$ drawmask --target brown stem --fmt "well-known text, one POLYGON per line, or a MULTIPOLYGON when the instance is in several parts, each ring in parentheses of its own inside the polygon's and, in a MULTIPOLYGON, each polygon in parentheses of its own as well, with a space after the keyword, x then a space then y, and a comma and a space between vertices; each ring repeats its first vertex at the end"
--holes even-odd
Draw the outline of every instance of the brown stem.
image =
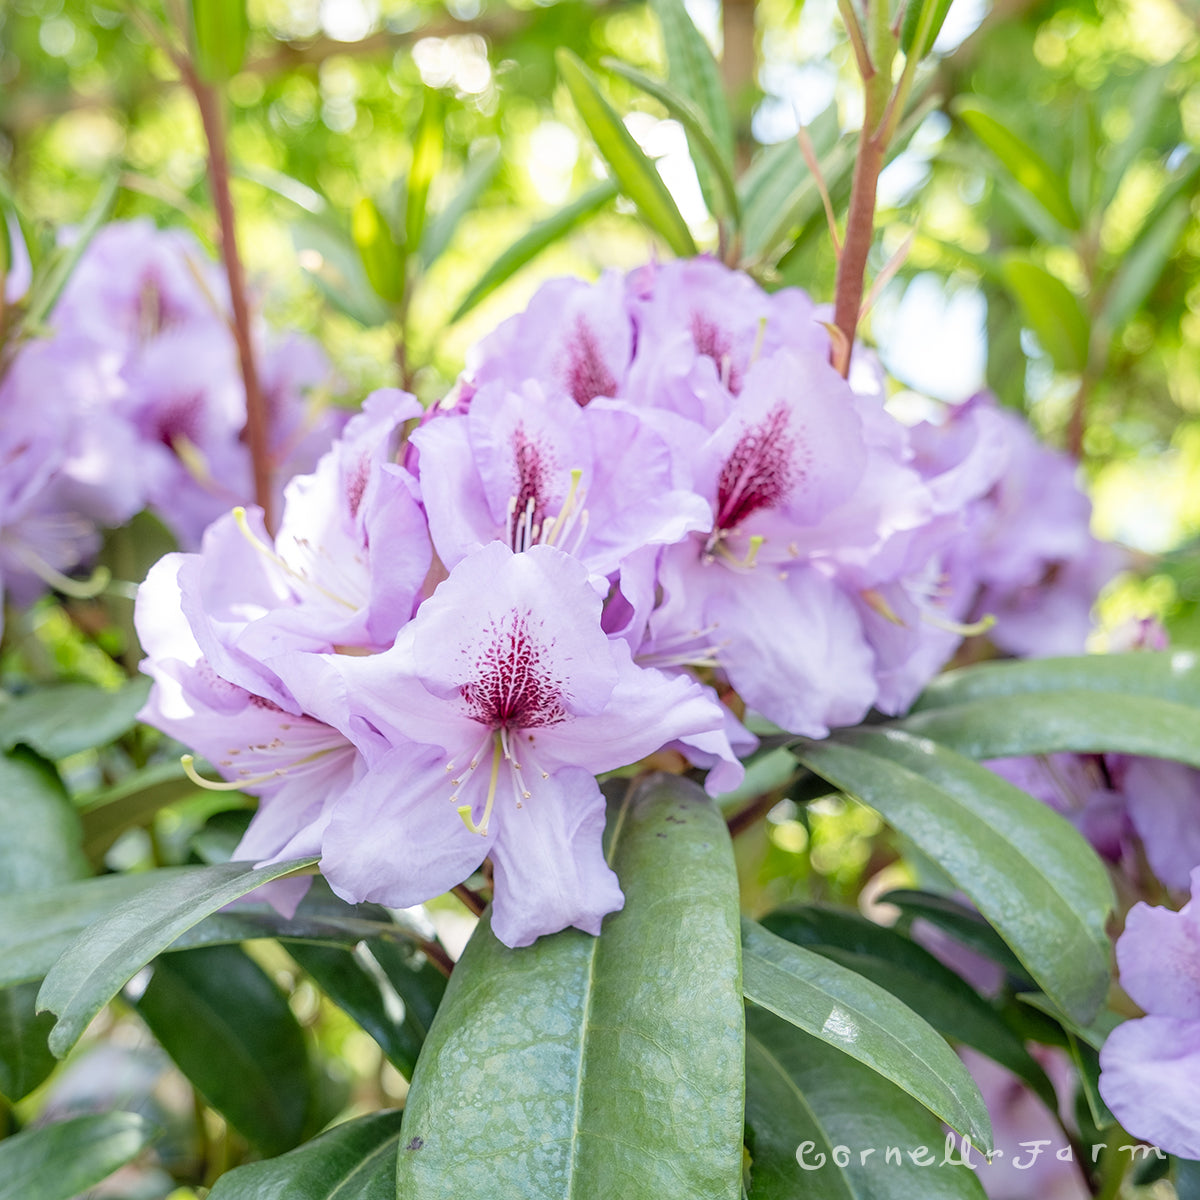
POLYGON ((834 349, 833 364, 845 378, 849 375, 850 359, 863 298, 865 269, 873 235, 877 181, 884 162, 884 150, 875 137, 874 123, 868 110, 862 129, 853 177, 847 225, 836 276, 834 323, 845 341, 834 349))
POLYGON ((421 950, 435 967, 449 979, 454 968, 454 962, 444 948, 437 942, 423 940, 418 943, 421 950))
POLYGON ((189 62, 182 65, 184 77, 197 102, 209 151, 209 178, 220 231, 220 248, 230 290, 233 315, 233 328, 245 390, 247 415, 244 435, 252 459, 255 501, 262 508, 267 531, 274 532, 271 465, 268 444, 268 416, 255 365, 244 273, 237 246, 235 214, 229 184, 230 177, 221 98, 214 86, 200 79, 189 62))
POLYGON ((464 884, 454 886, 452 891, 476 917, 481 916, 488 903, 477 893, 464 884))
POLYGON ((779 802, 778 794, 770 793, 759 797, 728 817, 726 823, 731 838, 735 838, 762 818, 779 802))
POLYGON ((1077 459, 1082 459, 1087 420, 1087 409, 1091 383, 1089 375, 1085 372, 1081 379, 1072 407, 1067 433, 1067 448, 1070 454, 1077 459))

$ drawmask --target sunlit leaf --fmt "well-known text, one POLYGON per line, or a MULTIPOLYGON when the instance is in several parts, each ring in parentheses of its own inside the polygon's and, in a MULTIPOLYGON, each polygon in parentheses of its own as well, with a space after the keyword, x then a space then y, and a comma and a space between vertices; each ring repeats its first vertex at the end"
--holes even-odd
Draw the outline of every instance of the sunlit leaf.
POLYGON ((368 280, 378 296, 391 303, 397 303, 403 299, 405 288, 405 248, 399 244, 383 215, 373 200, 368 197, 361 197, 354 207, 351 226, 352 236, 368 280))
POLYGON ((663 237, 674 253, 682 257, 694 256, 696 248, 689 229, 654 164, 644 153, 602 94, 594 76, 576 55, 566 48, 560 48, 556 55, 560 74, 584 123, 622 191, 635 205, 651 228, 663 237))
POLYGON ((900 37, 900 46, 906 56, 916 55, 919 61, 929 54, 949 12, 952 0, 912 0, 905 7, 900 37), (924 32, 917 46, 918 32, 924 32))
POLYGON ((1014 253, 1005 257, 1002 269, 1005 281, 1017 299, 1026 322, 1059 369, 1077 373, 1083 371, 1088 361, 1090 334, 1090 321, 1078 298, 1056 277, 1029 259, 1014 253))
POLYGON ((455 969, 414 1074, 405 1112, 398 1175, 399 1196, 492 1200, 496 1196, 660 1200, 669 1196, 738 1200, 743 1118, 743 1034, 736 877, 728 834, 718 810, 693 783, 660 775, 630 788, 610 813, 610 856, 625 891, 625 908, 606 920, 600 938, 569 929, 515 951, 500 944, 484 918, 455 969))
POLYGON ((467 164, 458 188, 450 202, 426 222, 420 249, 422 263, 428 266, 441 257, 463 217, 473 209, 494 178, 501 164, 501 151, 498 143, 492 142, 473 155, 467 164))
POLYGON ((210 83, 222 83, 238 72, 244 59, 248 32, 246 0, 190 0, 190 5, 195 52, 195 67, 201 78, 210 83))
POLYGON ((407 196, 405 206, 405 242, 410 252, 419 246, 427 219, 426 209, 430 187, 441 166, 443 151, 443 101, 437 89, 425 87, 424 100, 414 142, 412 163, 407 177, 407 196))

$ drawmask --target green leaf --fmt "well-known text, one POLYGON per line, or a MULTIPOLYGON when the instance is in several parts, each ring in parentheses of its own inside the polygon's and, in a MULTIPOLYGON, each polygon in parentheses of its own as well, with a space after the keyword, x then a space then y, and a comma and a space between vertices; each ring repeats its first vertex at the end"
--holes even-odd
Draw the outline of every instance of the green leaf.
POLYGON ((750 919, 742 919, 744 990, 746 998, 883 1075, 952 1127, 978 1142, 991 1146, 991 1131, 987 1110, 968 1071, 940 1035, 896 996, 850 969, 774 935, 750 919))
POLYGON ((0 756, 0 827, 4 831, 0 843, 0 893, 16 893, 86 876, 91 872, 81 849, 82 833, 80 821, 53 766, 29 752, 20 751, 0 756))
POLYGON ((598 939, 570 928, 516 951, 502 945, 482 920, 454 972, 417 1066, 406 1107, 398 1172, 399 1196, 489 1200, 495 1197, 542 1196, 573 1200, 620 1196, 624 1200, 664 1200, 668 1197, 736 1200, 740 1193, 744 1038, 735 868, 728 834, 718 810, 694 784, 676 777, 654 776, 631 787, 610 812, 609 857, 626 893, 624 910, 607 918, 598 939))
POLYGON ((1164 269, 1190 219, 1190 198, 1179 196, 1163 213, 1157 213, 1147 222, 1134 245, 1126 253, 1105 297, 1100 313, 1100 318, 1109 336, 1115 334, 1140 308, 1161 277, 1164 269))
POLYGON ((368 329, 386 324, 392 316, 389 306, 383 302, 373 289, 355 245, 343 232, 322 221, 301 219, 290 225, 292 239, 302 268, 330 303, 342 313, 368 329))
POLYGON ((992 1058, 1027 1083, 1052 1110, 1058 1106, 1055 1091, 1045 1072, 995 1009, 968 984, 916 942, 896 931, 873 923, 855 912, 809 907, 777 911, 764 918, 762 925, 773 933, 812 950, 858 973, 897 997, 945 1037, 971 1047, 992 1058))
MULTIPOLYGON (((806 1035, 763 1010, 750 1006, 747 1013, 747 1143, 751 1158, 749 1200, 919 1200, 983 1200, 984 1192, 975 1174, 965 1167, 941 1165, 947 1141, 936 1118, 885 1078, 818 1039, 806 1035), (919 1149, 926 1147, 934 1165, 917 1165, 928 1160, 919 1149), (801 1146, 807 1170, 797 1159, 801 1146), (835 1160, 835 1147, 846 1148, 835 1160)), ((976 1152, 970 1160, 978 1165, 982 1157, 976 1152)))
POLYGON ((303 1138, 308 1116, 313 1107, 311 1068, 304 1035, 283 994, 263 969, 238 946, 212 946, 161 956, 155 963, 150 981, 135 1006, 159 1043, 208 1102, 264 1155, 275 1155, 295 1147, 303 1138))
POLYGON ((398 243, 390 227, 375 203, 368 197, 363 197, 356 203, 352 216, 352 236, 368 280, 377 295, 389 303, 398 303, 403 299, 405 288, 405 247, 398 243))
POLYGON ((24 324, 34 329, 45 321, 76 265, 102 225, 109 219, 119 190, 119 173, 114 171, 103 180, 92 206, 77 229, 75 238, 69 246, 56 249, 44 265, 39 264, 28 296, 24 324))
POLYGON ((185 774, 180 763, 172 761, 155 765, 126 775, 111 787, 80 800, 85 853, 94 860, 99 860, 120 835, 128 829, 145 825, 159 810, 196 792, 196 787, 185 774))
POLYGON ((33 982, 0 989, 0 1094, 14 1103, 42 1084, 57 1063, 46 1042, 54 1020, 46 1014, 38 1015, 36 1011, 37 985, 33 982))
POLYGON ((952 104, 952 110, 979 140, 999 161, 1022 188, 1059 224, 1071 231, 1079 231, 1080 223, 1061 173, 1056 172, 1034 149, 1007 128, 975 98, 961 96, 952 104))
POLYGON ((1046 997, 1040 993, 1022 993, 1016 997, 1023 1003, 1049 1016, 1061 1026, 1064 1031, 1099 1052, 1110 1033, 1121 1023, 1123 1019, 1110 1010, 1102 1010, 1090 1025, 1083 1025, 1064 1014, 1046 997))
POLYGON ((906 5, 899 43, 906 57, 915 54, 919 62, 930 53, 948 14, 952 0, 914 0, 906 5), (919 32, 923 32, 919 45, 916 45, 919 32))
POLYGON ((435 88, 425 87, 424 99, 414 143, 412 164, 408 174, 405 213, 406 244, 411 250, 419 246, 426 222, 428 194, 433 180, 440 169, 443 155, 443 128, 444 116, 441 95, 435 88))
POLYGON ((84 750, 106 745, 132 728, 150 690, 151 680, 139 676, 115 692, 84 683, 71 683, 35 688, 0 705, 0 746, 7 749, 19 744, 28 745, 46 759, 57 761, 84 750))
POLYGON ((310 858, 256 868, 241 862, 200 868, 182 878, 158 879, 87 928, 64 952, 46 976, 39 997, 39 1007, 53 1011, 59 1019, 50 1037, 50 1048, 61 1057, 71 1048, 93 1018, 137 971, 208 915, 264 884, 310 867, 317 860, 310 858))
POLYGON ((464 216, 472 210, 497 173, 501 162, 500 143, 492 141, 471 157, 467 164, 457 191, 449 203, 440 211, 426 222, 420 253, 422 263, 427 266, 438 260, 449 244, 454 233, 464 216))
POLYGON ((1174 1178, 1177 1200, 1200 1200, 1200 1161, 1174 1159, 1174 1178))
POLYGON ((43 1127, 26 1131, 0 1142, 0 1200, 70 1200, 102 1181, 136 1156, 149 1140, 147 1127, 143 1119, 134 1113, 114 1112, 78 1117, 43 1127))
POLYGON ((584 123, 622 191, 635 205, 649 226, 662 236, 674 253, 682 258, 696 254, 694 240, 673 199, 652 161, 646 156, 602 94, 593 75, 577 56, 563 46, 555 54, 560 74, 584 123))
POLYGON ((697 166, 703 167, 706 162, 716 186, 713 197, 705 199, 716 214, 727 216, 736 226, 740 221, 740 203, 730 170, 705 125, 704 118, 691 102, 673 92, 659 81, 617 59, 605 58, 602 65, 620 75, 659 101, 686 131, 694 151, 698 151, 703 160, 697 159, 697 166))
POLYGON ((607 181, 592 189, 556 213, 533 226, 497 258, 471 289, 451 317, 451 323, 458 321, 483 299, 544 250, 562 238, 578 224, 604 207, 618 194, 616 183, 607 181))
POLYGON ((248 31, 246 0, 190 0, 196 71, 208 83, 223 83, 239 71, 244 60, 248 31))
POLYGON ((933 859, 974 903, 1005 940, 1037 983, 1070 1015, 1086 1023, 1098 1010, 1108 990, 1110 945, 1104 926, 1112 903, 1111 885, 1103 864, 1081 836, 1064 818, 980 765, 932 741, 898 729, 845 731, 824 742, 802 740, 796 754, 806 766, 873 808, 933 859))
POLYGON ((1104 166, 1104 184, 1101 195, 1101 209, 1107 209, 1134 162, 1146 148, 1152 138, 1162 137, 1163 125, 1160 115, 1161 109, 1173 107, 1178 111, 1178 98, 1171 95, 1167 88, 1170 76, 1179 64, 1174 60, 1154 65, 1147 63, 1136 73, 1134 86, 1128 107, 1129 121, 1129 133, 1120 144, 1110 147, 1104 166))
POLYGON ((1090 321, 1079 300, 1058 278, 1024 256, 1014 253, 1005 256, 1002 267, 1003 279, 1017 300, 1026 323, 1037 336, 1039 342, 1059 370, 1080 373, 1087 366, 1090 337, 1090 321))
POLYGON ((298 964, 333 1002, 349 1014, 372 1036, 402 1076, 410 1079, 433 1015, 445 989, 445 977, 426 961, 418 965, 396 948, 390 957, 382 947, 377 957, 374 947, 345 948, 289 941, 287 949, 298 964), (378 957, 387 958, 390 969, 385 971, 378 957))
POLYGON ((395 1165, 402 1113, 398 1111, 381 1111, 340 1124, 298 1148, 272 1160, 241 1166, 219 1177, 207 1200, 395 1200, 395 1165))

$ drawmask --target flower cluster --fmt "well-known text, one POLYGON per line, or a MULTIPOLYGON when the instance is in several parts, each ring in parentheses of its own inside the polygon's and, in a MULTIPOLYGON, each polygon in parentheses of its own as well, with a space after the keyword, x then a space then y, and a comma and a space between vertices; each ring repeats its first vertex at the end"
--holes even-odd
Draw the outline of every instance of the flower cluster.
POLYGON ((238 857, 265 860, 313 852, 339 895, 403 907, 462 882, 489 856, 495 870, 495 932, 512 946, 571 924, 593 932, 623 898, 600 849, 605 807, 594 777, 667 747, 708 772, 709 791, 728 791, 742 777, 737 755, 755 744, 739 719, 748 707, 786 730, 816 736, 862 719, 871 707, 899 713, 951 655, 984 603, 1025 618, 1042 603, 1047 637, 1081 640, 1093 594, 1056 599, 1057 581, 1098 553, 1069 461, 1048 451, 1023 474, 1016 468, 1034 443, 984 396, 950 413, 944 424, 906 428, 885 411, 882 375, 870 365, 851 386, 829 366, 829 337, 811 300, 794 288, 769 296, 745 276, 702 258, 605 276, 596 284, 556 280, 477 348, 453 393, 426 414, 403 393, 376 393, 314 472, 289 485, 281 528, 272 540, 253 513, 237 512, 210 527, 200 553, 171 556, 155 568, 139 596, 138 625, 156 684, 145 717, 201 751, 230 784, 263 797, 238 857), (991 540, 981 554, 970 549, 983 525, 991 540))
MULTIPOLYGON (((63 575, 86 563, 99 546, 98 528, 120 525, 145 507, 154 508, 184 547, 197 547, 204 528, 218 516, 253 495, 251 460, 241 435, 246 421, 245 401, 229 319, 228 293, 218 269, 190 236, 180 231, 159 231, 146 219, 105 226, 84 251, 52 314, 48 335, 19 346, 0 382, 0 581, 13 602, 27 604, 49 584, 70 588, 63 575)), ((342 423, 332 413, 310 412, 303 394, 329 378, 328 360, 314 342, 294 336, 274 339, 258 329, 259 369, 268 406, 272 461, 280 479, 310 469, 342 423)))

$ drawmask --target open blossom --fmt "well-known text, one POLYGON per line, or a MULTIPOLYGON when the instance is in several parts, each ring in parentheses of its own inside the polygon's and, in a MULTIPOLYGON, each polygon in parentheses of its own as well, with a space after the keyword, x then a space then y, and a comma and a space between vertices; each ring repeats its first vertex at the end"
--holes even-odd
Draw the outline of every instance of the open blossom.
POLYGON ((393 744, 358 785, 337 802, 324 839, 322 867, 334 890, 349 900, 407 906, 437 895, 464 879, 490 854, 495 868, 494 931, 513 947, 572 924, 595 934, 604 915, 622 907, 620 887, 601 850, 606 807, 594 775, 636 761, 682 735, 721 729, 722 711, 695 682, 634 665, 625 642, 607 638, 600 628, 600 601, 582 564, 548 545, 517 554, 495 541, 463 559, 383 654, 338 659, 351 717, 368 721, 393 744))
POLYGON ((1151 1141, 1167 1152, 1189 1159, 1200 1159, 1200 869, 1191 872, 1191 900, 1178 912, 1139 903, 1130 911, 1116 949, 1122 987, 1148 1015, 1122 1023, 1109 1035, 1100 1054, 1101 1074, 1098 1087, 1104 1100, 1122 1125, 1134 1136, 1151 1141))

